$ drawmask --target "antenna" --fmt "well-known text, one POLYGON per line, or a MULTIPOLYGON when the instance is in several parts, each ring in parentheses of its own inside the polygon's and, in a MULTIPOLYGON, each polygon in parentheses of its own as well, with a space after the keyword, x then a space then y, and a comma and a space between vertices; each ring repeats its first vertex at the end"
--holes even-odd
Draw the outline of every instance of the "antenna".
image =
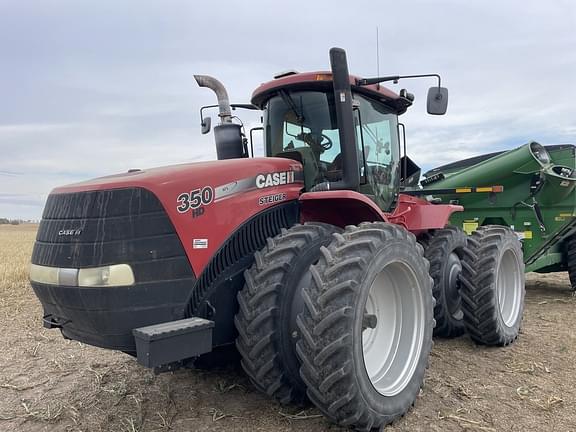
POLYGON ((379 71, 380 67, 379 54, 379 29, 377 25, 376 30, 376 51, 377 69, 377 76, 381 75, 380 74, 379 71))

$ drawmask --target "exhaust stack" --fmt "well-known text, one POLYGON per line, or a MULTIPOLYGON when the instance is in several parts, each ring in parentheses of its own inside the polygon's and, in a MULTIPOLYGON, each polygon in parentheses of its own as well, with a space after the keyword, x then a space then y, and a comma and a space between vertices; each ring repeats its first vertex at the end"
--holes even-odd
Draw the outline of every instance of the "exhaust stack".
POLYGON ((341 155, 343 163, 342 176, 341 180, 333 182, 322 182, 313 187, 310 191, 345 190, 358 190, 360 180, 359 167, 359 161, 355 138, 355 129, 353 117, 352 96, 346 54, 344 50, 340 48, 330 48, 330 59, 336 108, 336 114, 339 130, 339 135, 341 146, 341 155))
POLYGON ((220 81, 213 77, 205 75, 194 75, 194 77, 200 87, 210 88, 216 94, 218 102, 219 110, 219 115, 222 124, 227 123, 231 123, 232 121, 231 109, 228 94, 224 86, 220 81))
MULTIPOLYGON (((220 81, 213 77, 205 75, 193 75, 196 81, 200 87, 205 87, 211 89, 217 96, 220 120, 220 124, 214 127, 214 133, 218 160, 241 158, 248 157, 248 152, 243 137, 240 125, 232 122, 231 108, 227 91, 224 86, 220 81)), ((209 123, 205 124, 203 119, 202 128, 202 133, 208 133, 210 128, 209 123)))

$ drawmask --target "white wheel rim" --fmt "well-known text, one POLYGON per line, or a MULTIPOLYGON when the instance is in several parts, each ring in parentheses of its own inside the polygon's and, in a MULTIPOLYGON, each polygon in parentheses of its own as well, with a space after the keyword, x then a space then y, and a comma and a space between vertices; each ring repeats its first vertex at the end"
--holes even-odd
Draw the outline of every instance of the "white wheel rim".
POLYGON ((366 302, 365 314, 377 316, 376 327, 364 329, 362 335, 364 365, 373 387, 383 396, 393 396, 401 392, 411 380, 419 362, 424 340, 426 315, 422 288, 413 270, 405 263, 399 261, 387 265, 377 276, 373 282, 366 302))
POLYGON ((516 254, 512 249, 508 249, 504 253, 497 270, 496 279, 496 287, 500 314, 504 323, 508 327, 512 327, 517 321, 521 308, 522 291, 523 287, 522 280, 521 267, 519 264, 519 259, 516 254))

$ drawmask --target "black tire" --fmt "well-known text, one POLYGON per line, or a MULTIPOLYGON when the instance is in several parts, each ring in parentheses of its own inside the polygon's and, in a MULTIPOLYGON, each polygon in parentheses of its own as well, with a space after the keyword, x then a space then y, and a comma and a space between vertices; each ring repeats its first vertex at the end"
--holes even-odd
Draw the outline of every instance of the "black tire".
POLYGON ((576 235, 574 235, 567 239, 565 246, 566 260, 567 269, 572 290, 576 291, 576 235))
POLYGON ((461 230, 454 226, 448 226, 443 229, 439 229, 418 238, 425 250, 424 255, 430 264, 430 274, 434 281, 433 293, 436 303, 434 310, 434 317, 436 321, 436 325, 433 336, 447 338, 456 337, 465 333, 465 328, 463 320, 463 313, 461 308, 460 285, 460 276, 462 268, 461 262, 467 243, 467 235, 461 230))
POLYGON ((332 234, 341 229, 327 224, 304 224, 281 230, 281 234, 267 240, 267 244, 262 250, 255 253, 255 264, 245 272, 245 286, 238 294, 239 311, 235 318, 235 324, 239 334, 235 345, 242 356, 241 364, 255 387, 282 403, 302 403, 305 399, 305 387, 299 375, 299 362, 295 352, 296 311, 291 309, 302 307, 300 302, 294 306, 294 296, 300 297, 299 290, 310 280, 309 267, 318 260, 321 246, 329 244, 332 239, 332 234))
POLYGON ((523 256, 521 243, 515 233, 506 227, 493 225, 482 226, 469 237, 469 244, 464 257, 461 284, 462 309, 464 313, 464 321, 467 331, 476 343, 485 345, 504 346, 510 344, 518 337, 524 309, 525 281, 523 256))
POLYGON ((406 413, 413 404, 421 388, 432 344, 434 298, 432 294, 432 280, 428 274, 429 266, 423 255, 423 249, 412 234, 396 225, 378 222, 346 227, 344 234, 335 234, 333 242, 326 248, 321 248, 322 254, 317 264, 311 267, 312 283, 303 290, 304 308, 297 320, 301 335, 296 347, 302 364, 300 372, 306 385, 309 399, 333 422, 361 430, 380 428, 406 413), (401 313, 369 315, 369 304, 378 303, 371 297, 373 286, 390 288, 373 292, 386 292, 390 296, 415 296, 419 299, 413 303, 403 300, 398 303, 405 306, 401 313), (364 334, 369 326, 376 332, 393 327, 405 330, 385 340, 397 349, 386 347, 382 343, 372 344, 377 348, 366 354, 362 345, 374 343, 376 333, 364 334), (392 390, 384 391, 383 380, 392 379, 387 371, 403 367, 408 373, 403 372, 390 386, 399 385, 392 390), (379 358, 392 360, 384 373, 384 366, 368 372, 367 362, 379 358), (407 317, 411 310, 415 318, 407 321, 422 327, 412 333, 397 316, 407 317), (398 353, 403 352, 405 343, 415 347, 412 358, 397 354, 384 356, 382 351, 398 353), (396 320, 397 325, 388 326, 387 319, 396 320), (377 380, 374 385, 369 374, 377 380), (411 333, 418 336, 407 337, 411 333))

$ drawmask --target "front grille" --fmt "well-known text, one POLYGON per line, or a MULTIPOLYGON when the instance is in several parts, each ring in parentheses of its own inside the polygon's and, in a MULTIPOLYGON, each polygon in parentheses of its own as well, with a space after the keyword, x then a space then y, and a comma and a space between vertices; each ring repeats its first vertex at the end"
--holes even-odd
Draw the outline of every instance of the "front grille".
POLYGON ((39 228, 32 256, 32 263, 45 266, 65 268, 83 268, 123 263, 130 264, 133 268, 137 283, 180 279, 196 280, 179 238, 169 218, 157 197, 149 191, 141 188, 129 188, 110 190, 81 192, 49 195, 39 228))

